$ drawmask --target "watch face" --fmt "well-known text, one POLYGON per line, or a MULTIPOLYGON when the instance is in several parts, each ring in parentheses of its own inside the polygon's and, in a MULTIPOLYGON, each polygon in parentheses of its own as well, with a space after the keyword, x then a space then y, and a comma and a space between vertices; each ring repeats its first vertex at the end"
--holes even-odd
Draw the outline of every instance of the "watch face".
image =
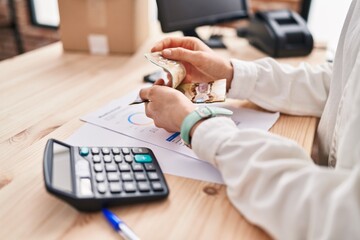
POLYGON ((200 107, 196 110, 200 117, 203 118, 208 118, 212 116, 212 112, 210 108, 206 106, 201 106, 203 107, 200 107))

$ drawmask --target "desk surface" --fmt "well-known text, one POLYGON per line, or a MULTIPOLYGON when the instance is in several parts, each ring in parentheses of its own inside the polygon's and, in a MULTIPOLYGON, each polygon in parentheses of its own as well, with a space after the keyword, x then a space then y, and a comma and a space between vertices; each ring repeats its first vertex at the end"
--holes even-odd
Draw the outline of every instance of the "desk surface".
MULTIPOLYGON (((66 139, 83 124, 79 117, 98 108, 130 91, 142 86, 142 76, 158 69, 144 59, 143 53, 148 52, 153 43, 159 39, 151 38, 133 56, 91 56, 85 53, 64 53, 60 42, 0 63, 0 223, 0 239, 51 239, 55 238, 76 239, 119 239, 99 213, 86 214, 80 213, 61 201, 49 195, 44 188, 42 172, 42 155, 47 138, 66 139)), ((243 239, 269 239, 266 233, 245 220, 226 198, 226 186, 166 175, 171 192, 165 201, 111 208, 143 239, 232 239, 241 237, 243 239)), ((271 131, 295 140, 310 153, 317 121, 311 117, 296 117, 282 115, 271 131)), ((230 50, 217 50, 221 55, 249 60, 260 58, 264 55, 248 45, 246 41, 230 37, 225 40, 230 50)), ((295 58, 279 60, 293 64, 305 60, 311 63, 318 63, 325 60, 324 50, 317 50, 305 58, 295 58)))

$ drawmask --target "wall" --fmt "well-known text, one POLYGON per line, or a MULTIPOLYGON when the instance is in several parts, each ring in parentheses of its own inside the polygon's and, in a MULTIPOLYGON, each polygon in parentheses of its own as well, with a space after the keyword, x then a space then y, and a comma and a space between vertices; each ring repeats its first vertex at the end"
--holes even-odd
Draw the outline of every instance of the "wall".
MULTIPOLYGON (((16 12, 16 18, 18 22, 18 26, 23 46, 25 52, 35 49, 53 42, 58 41, 59 37, 59 33, 58 30, 44 28, 33 26, 31 23, 29 11, 28 0, 12 0, 15 2, 16 12)), ((11 23, 8 8, 8 0, 0 0, 0 60, 15 56, 18 54, 14 37, 11 27, 11 23)), ((288 8, 296 11, 300 11, 301 0, 249 0, 249 4, 252 11, 284 8, 288 8)))
MULTIPOLYGON (((53 42, 58 41, 59 37, 58 31, 53 29, 43 28, 32 25, 29 11, 28 2, 27 0, 13 0, 15 4, 16 12, 16 18, 18 22, 18 27, 22 43, 23 49, 26 52, 35 49, 53 42)), ((11 17, 9 11, 9 4, 8 0, 0 0, 0 60, 15 56, 18 54, 17 48, 14 36, 13 30, 11 27, 11 17)))

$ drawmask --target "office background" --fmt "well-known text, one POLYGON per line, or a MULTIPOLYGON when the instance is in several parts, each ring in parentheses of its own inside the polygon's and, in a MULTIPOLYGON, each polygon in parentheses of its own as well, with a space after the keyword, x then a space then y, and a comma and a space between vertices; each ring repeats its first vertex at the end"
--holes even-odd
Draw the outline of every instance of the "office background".
MULTIPOLYGON (((58 29, 33 25, 31 13, 31 1, 37 2, 35 0, 0 0, 0 60, 1 60, 15 56, 23 52, 27 52, 54 42, 58 41, 60 37, 58 29)), ((249 0, 251 11, 287 8, 300 12, 301 10, 302 0, 249 0)))

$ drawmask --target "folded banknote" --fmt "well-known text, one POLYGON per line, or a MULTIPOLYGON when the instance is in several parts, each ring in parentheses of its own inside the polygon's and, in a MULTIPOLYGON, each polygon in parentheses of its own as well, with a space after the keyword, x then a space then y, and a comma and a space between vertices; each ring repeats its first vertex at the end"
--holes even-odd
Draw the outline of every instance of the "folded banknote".
MULTIPOLYGON (((170 76, 171 86, 176 89, 180 91, 189 99, 194 103, 208 103, 225 101, 226 91, 226 79, 217 80, 209 83, 184 83, 183 81, 186 75, 186 70, 184 66, 181 62, 164 58, 161 54, 161 52, 155 52, 151 53, 146 53, 145 56, 150 62, 162 68, 170 76)), ((143 101, 139 96, 132 104, 142 103, 143 101)))

